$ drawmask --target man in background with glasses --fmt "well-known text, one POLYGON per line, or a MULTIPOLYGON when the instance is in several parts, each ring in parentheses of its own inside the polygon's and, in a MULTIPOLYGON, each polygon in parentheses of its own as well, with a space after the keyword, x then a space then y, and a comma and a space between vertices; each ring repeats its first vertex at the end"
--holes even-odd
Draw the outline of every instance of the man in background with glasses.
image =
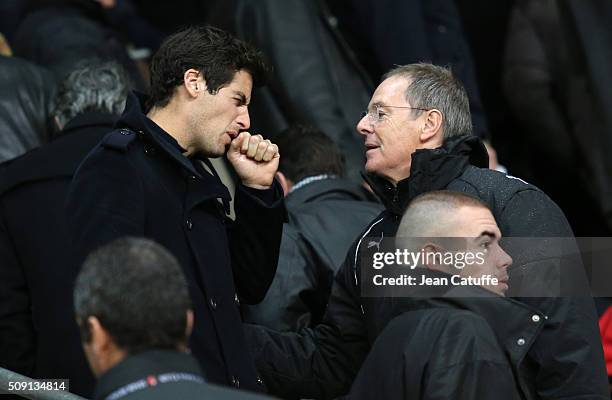
MULTIPOLYGON (((344 264, 336 275, 326 314, 317 328, 303 330, 297 334, 276 332, 249 326, 247 332, 259 371, 273 395, 329 398, 347 393, 366 356, 377 337, 398 313, 397 307, 388 298, 366 297, 362 295, 361 269, 370 266, 377 242, 396 234, 401 216, 411 200, 420 194, 443 189, 467 193, 483 201, 491 210, 504 237, 549 237, 572 238, 573 234, 562 211, 540 190, 520 179, 487 169, 488 157, 483 143, 471 134, 472 130, 468 100, 463 86, 448 69, 430 64, 411 64, 395 68, 386 74, 371 98, 367 112, 356 126, 365 144, 367 181, 385 205, 385 211, 371 223, 350 249, 344 264)), ((528 371, 519 386, 524 396, 534 393, 540 398, 608 398, 608 388, 593 301, 588 297, 559 297, 559 292, 545 292, 547 282, 559 278, 556 261, 540 257, 523 248, 521 253, 509 252, 515 262, 511 269, 508 294, 535 310, 528 329, 515 333, 513 354, 528 371), (534 285, 536 290, 525 290, 534 285)), ((374 377, 362 374, 360 385, 379 385, 374 377)), ((398 381, 398 391, 407 388, 406 382, 398 381)), ((572 284, 584 287, 586 282, 580 279, 572 284)), ((394 370, 390 360, 384 367, 394 370)))

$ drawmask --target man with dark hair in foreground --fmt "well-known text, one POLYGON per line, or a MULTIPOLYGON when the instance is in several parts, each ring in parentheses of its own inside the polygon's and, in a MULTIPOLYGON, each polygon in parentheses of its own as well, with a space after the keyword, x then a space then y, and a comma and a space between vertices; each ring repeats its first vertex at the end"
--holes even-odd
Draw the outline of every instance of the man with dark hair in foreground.
POLYGON ((77 278, 74 293, 74 306, 86 356, 93 372, 99 378, 94 395, 95 399, 235 399, 263 399, 263 397, 207 384, 196 359, 189 355, 187 349, 188 338, 192 330, 194 317, 186 280, 176 259, 161 246, 147 239, 133 238, 120 238, 93 252, 86 260, 77 278))
POLYGON ((195 322, 190 346, 210 381, 249 390, 264 390, 245 343, 239 309, 240 303, 255 304, 263 299, 275 273, 285 212, 282 200, 282 190, 274 178, 280 157, 277 146, 257 135, 246 132, 250 125, 248 107, 253 86, 265 76, 266 67, 259 52, 225 32, 212 27, 192 27, 171 35, 162 45, 151 61, 151 92, 149 97, 130 94, 124 113, 114 128, 84 160, 73 180, 67 203, 76 252, 82 257, 101 245, 121 236, 144 236, 161 244, 177 257, 188 281, 194 309, 195 322), (236 220, 228 218, 230 196, 208 159, 226 155, 239 178, 234 201, 236 220))

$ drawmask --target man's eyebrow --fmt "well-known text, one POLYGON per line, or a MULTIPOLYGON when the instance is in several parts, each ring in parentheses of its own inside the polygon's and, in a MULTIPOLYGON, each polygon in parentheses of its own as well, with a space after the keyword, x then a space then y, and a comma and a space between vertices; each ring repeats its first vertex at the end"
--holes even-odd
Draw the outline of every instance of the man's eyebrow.
POLYGON ((385 106, 382 102, 378 101, 377 101, 368 105, 368 106, 367 110, 371 110, 377 108, 385 107, 385 106))
POLYGON ((479 239, 485 237, 487 237, 491 239, 496 239, 497 237, 497 236, 494 232, 490 231, 484 231, 476 238, 479 239))

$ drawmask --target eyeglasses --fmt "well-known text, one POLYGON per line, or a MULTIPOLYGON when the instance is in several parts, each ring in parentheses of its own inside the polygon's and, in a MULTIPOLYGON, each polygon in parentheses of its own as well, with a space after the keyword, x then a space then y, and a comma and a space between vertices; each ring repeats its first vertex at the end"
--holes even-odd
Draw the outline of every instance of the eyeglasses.
POLYGON ((425 111, 430 111, 430 109, 402 106, 398 106, 382 105, 376 104, 372 110, 362 112, 361 118, 366 117, 367 115, 369 122, 373 125, 375 125, 380 122, 387 115, 380 109, 385 108, 392 108, 407 109, 425 111))

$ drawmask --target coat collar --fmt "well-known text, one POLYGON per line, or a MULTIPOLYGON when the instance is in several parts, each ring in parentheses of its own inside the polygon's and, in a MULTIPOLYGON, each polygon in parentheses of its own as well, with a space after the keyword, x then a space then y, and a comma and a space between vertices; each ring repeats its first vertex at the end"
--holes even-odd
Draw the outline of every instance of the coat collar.
POLYGON ((212 164, 206 157, 196 155, 190 159, 183 155, 186 152, 173 137, 145 115, 146 96, 140 93, 132 92, 128 96, 124 113, 115 126, 116 129, 127 128, 136 132, 152 143, 171 158, 175 162, 179 164, 189 176, 198 178, 197 184, 188 192, 188 196, 185 207, 190 208, 211 197, 221 198, 225 213, 229 212, 231 197, 228 190, 223 184, 212 164), (205 163, 211 173, 207 172, 200 163, 205 163), (206 184, 199 184, 200 180, 206 184))
POLYGON ((119 116, 106 113, 94 112, 87 112, 79 115, 70 120, 64 127, 57 137, 61 137, 78 132, 86 132, 85 130, 90 128, 103 126, 109 128, 109 132, 113 125, 117 120, 119 116))
POLYGON ((131 383, 141 380, 141 379, 166 373, 181 373, 188 374, 203 378, 203 374, 196 360, 188 354, 169 350, 150 350, 128 357, 102 375, 97 384, 94 393, 94 399, 103 399, 115 391, 131 383))
POLYGON ((500 297, 481 288, 463 287, 458 287, 450 290, 443 297, 429 300, 428 303, 435 306, 467 310, 484 318, 492 329, 500 344, 506 351, 515 366, 521 363, 543 327, 547 316, 523 303, 509 297, 500 297))
MULTIPOLYGON (((470 311, 486 320, 495 334, 500 344, 504 348, 515 365, 520 363, 542 328, 547 316, 524 303, 509 297, 502 297, 478 286, 430 286, 426 287, 414 287, 409 296, 393 299, 394 316, 407 311, 434 308, 447 308, 470 311)), ((420 275, 416 278, 419 279, 421 275, 434 278, 451 276, 441 272, 417 268, 408 273, 420 275)))
POLYGON ((159 147, 172 158, 186 169, 192 174, 201 178, 203 176, 196 169, 189 159, 182 154, 187 150, 182 148, 176 140, 154 122, 146 116, 145 102, 147 97, 143 93, 133 92, 127 96, 125 111, 115 126, 116 129, 126 128, 138 133, 150 140, 159 147))
POLYGON ((459 136, 447 139, 442 147, 434 149, 419 149, 412 156, 410 177, 398 182, 397 186, 393 186, 390 182, 383 178, 372 174, 364 175, 365 179, 369 184, 388 210, 394 214, 401 215, 411 200, 420 194, 435 190, 445 189, 447 185, 461 175, 470 164, 484 168, 488 166, 488 156, 482 142, 476 136, 459 136))
POLYGON ((0 165, 1 174, 0 179, 0 194, 4 193, 21 184, 52 178, 68 178, 73 175, 81 161, 96 144, 102 139, 104 135, 111 131, 117 117, 109 114, 95 113, 86 113, 73 118, 65 127, 61 134, 49 143, 32 150, 21 156, 0 165))

